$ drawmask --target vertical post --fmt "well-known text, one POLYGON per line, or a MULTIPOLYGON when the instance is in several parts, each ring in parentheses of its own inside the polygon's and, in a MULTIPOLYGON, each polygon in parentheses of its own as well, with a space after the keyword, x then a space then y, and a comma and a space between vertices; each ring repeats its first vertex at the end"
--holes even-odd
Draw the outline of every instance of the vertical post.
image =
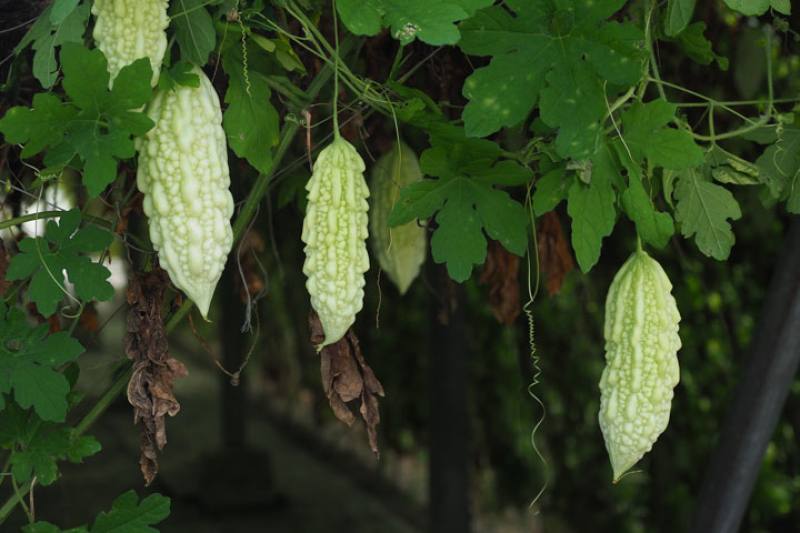
POLYGON ((430 511, 430 531, 437 533, 466 533, 470 532, 469 491, 469 422, 467 404, 468 360, 462 290, 451 281, 442 269, 434 268, 443 288, 440 294, 446 301, 432 301, 432 327, 429 384, 430 416, 430 463, 429 467, 430 511))
POLYGON ((754 487, 766 447, 773 433, 800 362, 800 218, 794 217, 783 247, 783 254, 772 280, 752 347, 751 354, 736 388, 719 439, 719 444, 713 455, 698 499, 691 529, 692 533, 736 533, 739 529, 754 487))

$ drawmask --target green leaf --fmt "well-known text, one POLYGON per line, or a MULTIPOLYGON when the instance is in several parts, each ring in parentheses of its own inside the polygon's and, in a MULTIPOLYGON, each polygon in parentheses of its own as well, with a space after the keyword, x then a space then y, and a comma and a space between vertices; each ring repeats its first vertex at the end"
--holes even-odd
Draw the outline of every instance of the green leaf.
POLYGON ((200 80, 198 75, 192 72, 193 65, 186 61, 179 61, 173 65, 168 69, 164 70, 159 78, 158 87, 159 91, 168 91, 178 86, 184 86, 196 88, 200 86, 200 80))
POLYGON ((151 494, 140 501, 136 493, 132 490, 119 496, 113 503, 110 511, 100 513, 91 528, 91 533, 159 533, 156 529, 151 526, 159 523, 169 516, 170 510, 170 499, 159 494, 151 494))
POLYGON ((51 167, 62 167, 75 161, 82 163, 84 172, 83 181, 91 197, 99 195, 107 185, 115 180, 118 160, 133 157, 135 153, 132 135, 144 135, 154 124, 141 110, 149 101, 151 96, 150 80, 152 72, 149 59, 143 58, 121 69, 112 91, 108 90, 107 60, 99 50, 89 50, 79 44, 67 43, 61 48, 64 73, 63 87, 71 101, 62 102, 54 94, 38 94, 34 96, 32 108, 14 107, 0 121, 0 130, 10 142, 25 144, 21 157, 29 158, 45 150, 44 164, 51 167))
POLYGON ((492 0, 443 0, 435 2, 428 0, 338 0, 336 6, 342 21, 352 33, 359 35, 375 35, 384 27, 390 27, 391 35, 405 45, 417 38, 433 46, 454 44, 460 39, 460 33, 455 23, 471 16, 476 10, 491 4, 492 0))
POLYGON ((88 533, 86 527, 71 528, 67 530, 63 530, 57 526, 51 523, 43 521, 39 521, 25 526, 21 529, 25 533, 88 533))
POLYGON ((742 216, 738 203, 730 192, 724 188, 709 181, 692 168, 680 174, 674 193, 677 200, 676 209, 676 219, 681 225, 681 232, 685 238, 695 237, 695 241, 698 247, 705 255, 720 260, 726 260, 735 241, 728 219, 735 220, 742 216))
POLYGON ((35 336, 27 339, 11 336, 5 338, 6 343, 17 343, 18 349, 12 351, 7 347, 0 349, 0 366, 7 374, 9 383, 4 387, 0 385, 1 392, 9 392, 13 388, 15 401, 23 408, 33 407, 42 420, 62 421, 66 415, 67 407, 66 396, 71 388, 63 375, 53 370, 64 363, 74 360, 84 351, 82 346, 65 332, 58 332, 44 339, 39 331, 35 336))
POLYGON ((604 21, 626 3, 620 0, 605 0, 588 3, 578 0, 566 0, 555 5, 545 0, 514 0, 482 9, 460 25, 462 37, 458 44, 466 54, 493 57, 489 65, 478 69, 465 81, 463 92, 469 102, 462 113, 467 135, 477 137, 489 135, 503 127, 512 126, 524 120, 541 96, 542 116, 549 125, 563 128, 568 131, 559 134, 559 154, 575 158, 585 158, 593 149, 585 151, 594 131, 584 132, 580 129, 587 126, 599 129, 598 121, 606 110, 603 86, 606 81, 616 87, 636 83, 641 75, 641 63, 644 57, 641 45, 643 34, 631 24, 604 21))
POLYGON ((573 180, 565 178, 565 168, 559 167, 552 170, 540 178, 536 183, 532 200, 533 208, 537 217, 552 210, 563 200, 567 198, 568 192, 573 180))
POLYGON ((787 16, 791 14, 791 0, 771 0, 771 7, 775 10, 787 16))
POLYGON ((765 183, 757 165, 732 154, 715 145, 710 148, 706 154, 706 163, 710 169, 711 175, 715 181, 725 184, 742 185, 761 185, 765 183))
POLYGON ((60 332, 47 336, 48 328, 46 324, 32 328, 27 324, 24 314, 18 309, 6 310, 5 305, 0 305, 0 387, 0 396, 13 392, 16 403, 26 409, 33 407, 41 419, 52 421, 63 421, 67 410, 66 398, 70 388, 66 378, 55 370, 64 364, 75 360, 84 350, 80 344, 66 332, 60 332))
POLYGON ((738 11, 747 16, 755 16, 764 14, 770 7, 783 14, 789 15, 791 11, 791 4, 790 0, 724 0, 726 5, 732 9, 738 11))
POLYGON ((696 0, 668 0, 665 24, 665 31, 668 36, 675 36, 681 33, 690 23, 695 9, 696 0))
POLYGON ((622 204, 629 218, 635 223, 638 234, 643 241, 658 248, 663 248, 667 243, 674 232, 673 218, 667 213, 658 211, 653 204, 638 175, 629 175, 629 188, 621 195, 622 204))
POLYGON ((24 408, 33 407, 43 420, 63 420, 67 409, 66 395, 70 392, 67 380, 60 374, 54 371, 49 367, 30 364, 17 365, 13 372, 12 378, 14 382, 15 401, 24 408))
POLYGON ((279 137, 279 116, 270 101, 270 88, 265 76, 258 71, 250 70, 245 74, 241 46, 226 48, 223 57, 223 68, 229 76, 229 82, 225 97, 228 106, 223 115, 223 124, 229 144, 238 157, 245 159, 260 172, 268 173, 272 166, 272 148, 277 145, 279 137))
POLYGON ((622 114, 624 146, 628 148, 635 162, 640 163, 645 157, 655 166, 676 170, 680 170, 701 165, 704 161, 704 153, 687 131, 666 127, 675 115, 676 105, 659 99, 644 104, 636 103, 622 114))
POLYGON ((19 430, 13 436, 11 445, 12 453, 10 459, 11 470, 17 482, 26 483, 36 476, 38 484, 51 485, 58 478, 58 462, 66 460, 79 464, 83 459, 99 452, 102 448, 93 436, 77 436, 72 429, 58 424, 46 423, 31 414, 26 417, 24 425, 18 426, 19 430))
POLYGON ((21 154, 22 158, 28 158, 39 153, 47 147, 59 144, 63 139, 69 122, 77 115, 77 110, 71 106, 65 106, 53 93, 38 93, 33 96, 32 109, 19 106, 11 108, 0 120, 0 131, 5 137, 7 142, 25 145, 21 154))
POLYGON ((768 147, 756 161, 756 165, 760 174, 765 180, 774 198, 787 200, 787 210, 792 213, 800 213, 800 128, 788 127, 783 129, 776 142, 768 147))
POLYGON ((57 48, 66 43, 83 43, 83 36, 89 16, 90 6, 89 2, 78 5, 77 0, 58 0, 42 12, 37 20, 13 51, 18 55, 24 48, 31 44, 34 51, 33 64, 33 74, 46 90, 50 88, 56 83, 59 68, 57 48))
POLYGON ((20 253, 12 258, 6 276, 8 280, 21 280, 32 277, 28 293, 29 298, 36 303, 38 311, 45 316, 51 316, 64 295, 64 276, 62 272, 66 270, 69 281, 73 283, 76 295, 86 301, 93 299, 106 300, 113 296, 113 288, 107 280, 111 272, 101 264, 93 262, 84 254, 103 251, 111 244, 112 236, 110 232, 93 226, 77 229, 80 219, 80 210, 74 209, 63 214, 59 225, 52 220, 47 223, 44 237, 26 238, 19 243, 20 253))
POLYGON ((435 145, 421 154, 420 161, 421 169, 426 175, 440 177, 416 182, 401 189, 399 197, 389 217, 389 225, 397 226, 419 219, 426 220, 435 214, 436 228, 431 239, 432 256, 437 263, 445 263, 452 279, 462 282, 470 277, 473 266, 484 262, 486 255, 486 234, 499 242, 512 253, 523 255, 526 249, 528 220, 524 207, 504 191, 494 188, 495 184, 526 182, 531 178, 529 172, 510 161, 495 162, 499 154, 499 147, 488 141, 459 138, 459 132, 446 129, 439 132, 444 136, 431 138, 435 145))
POLYGON ((213 20, 206 7, 208 3, 206 0, 174 0, 171 4, 170 16, 172 22, 175 26, 175 34, 181 53, 181 58, 200 66, 205 65, 210 54, 216 47, 216 33, 213 20))
POLYGON ((487 250, 487 242, 481 230, 481 221, 474 209, 474 192, 467 181, 462 179, 454 179, 446 202, 435 218, 438 226, 431 239, 431 245, 432 257, 436 263, 446 263, 449 275, 454 281, 461 282, 466 281, 470 276, 474 265, 480 265, 485 261, 487 250))
POLYGON ((556 149, 560 155, 577 159, 587 158, 594 150, 602 130, 599 122, 607 109, 601 84, 588 65, 581 63, 553 69, 547 76, 548 85, 541 93, 540 109, 543 121, 550 126, 560 128, 556 140, 556 149))
POLYGON ((568 213, 572 220, 572 234, 571 241, 579 266, 583 272, 588 272, 596 263, 599 258, 602 244, 602 239, 612 233, 616 218, 615 197, 612 185, 615 177, 610 174, 611 167, 600 159, 606 156, 601 148, 594 156, 592 173, 590 182, 587 186, 582 181, 575 179, 570 187, 568 194, 568 213))
POLYGON ((58 478, 58 461, 68 460, 73 463, 80 463, 83 459, 99 452, 102 448, 93 436, 75 436, 70 428, 61 427, 51 424, 43 424, 29 437, 24 437, 17 442, 20 449, 13 451, 11 458, 12 472, 19 483, 26 483, 35 476, 41 485, 50 485, 58 478))
POLYGON ((55 0, 52 5, 52 8, 49 15, 50 22, 54 25, 59 25, 73 12, 79 3, 80 0, 55 0))
POLYGON ((697 63, 703 65, 708 65, 716 60, 720 69, 727 70, 729 66, 728 58, 717 55, 713 50, 712 43, 705 37, 706 26, 705 22, 700 21, 691 24, 682 31, 676 38, 678 44, 683 52, 691 59, 697 63))

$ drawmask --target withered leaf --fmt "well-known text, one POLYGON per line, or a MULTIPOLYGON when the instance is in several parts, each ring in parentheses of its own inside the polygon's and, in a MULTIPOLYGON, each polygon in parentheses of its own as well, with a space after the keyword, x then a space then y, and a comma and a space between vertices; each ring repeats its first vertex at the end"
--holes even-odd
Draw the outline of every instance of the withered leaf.
POLYGON ((512 324, 521 312, 519 276, 519 257, 509 252, 496 241, 492 240, 489 244, 486 260, 478 283, 489 285, 489 301, 493 315, 502 324, 512 324))
POLYGON ((80 316, 79 323, 82 328, 86 331, 94 333, 98 331, 99 325, 99 318, 97 310, 93 302, 88 302, 80 316))
POLYGON ((568 242, 564 234, 558 215, 551 210, 539 219, 537 235, 541 269, 546 274, 546 289, 550 296, 557 294, 560 290, 566 276, 575 266, 568 242))
MULTIPOLYGON (((360 400, 359 412, 366 425, 370 447, 374 454, 379 457, 379 449, 377 441, 377 426, 380 422, 379 402, 377 396, 385 396, 383 387, 365 360, 355 333, 350 329, 344 337, 336 343, 324 347, 320 352, 320 365, 323 390, 336 417, 349 426, 355 422, 355 416, 347 404, 352 401, 360 400)), ((312 345, 319 345, 324 339, 324 332, 318 317, 312 310, 309 316, 312 345)))
POLYGON ((127 319, 127 331, 125 339, 125 353, 133 362, 133 373, 129 382, 127 392, 128 399, 134 410, 134 424, 141 422, 140 467, 147 486, 154 480, 158 472, 157 452, 163 449, 167 442, 165 416, 174 416, 180 411, 180 405, 172 392, 174 380, 186 376, 187 370, 183 364, 169 355, 165 329, 161 311, 164 292, 169 283, 166 273, 159 267, 148 273, 137 273, 131 277, 127 292, 127 301, 130 307, 127 319))

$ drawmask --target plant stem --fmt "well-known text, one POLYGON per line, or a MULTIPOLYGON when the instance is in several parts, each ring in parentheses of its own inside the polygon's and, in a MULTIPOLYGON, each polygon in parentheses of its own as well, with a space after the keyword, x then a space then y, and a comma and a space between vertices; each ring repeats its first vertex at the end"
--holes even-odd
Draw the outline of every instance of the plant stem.
POLYGON ((334 54, 335 63, 334 72, 334 88, 332 102, 333 117, 334 139, 336 142, 340 137, 338 114, 339 82, 339 70, 340 66, 338 28, 338 24, 336 4, 336 0, 332 0, 332 8, 333 26, 335 47, 334 54))
MULTIPOLYGON (((50 210, 46 211, 41 211, 16 217, 0 222, 0 230, 21 224, 27 222, 37 220, 53 218, 59 218, 69 211, 64 210, 50 210)), ((110 221, 102 218, 89 215, 82 215, 82 218, 93 224, 101 226, 110 229, 112 225, 110 221)))
MULTIPOLYGON (((654 2, 650 1, 650 8, 646 16, 645 32, 646 46, 648 47, 649 59, 648 59, 650 70, 652 71, 654 80, 660 81, 661 78, 653 45, 653 42, 651 30, 651 24, 652 16, 656 6, 654 2)), ((661 98, 666 101, 668 101, 663 87, 661 84, 657 84, 657 89, 661 98)), ((639 96, 643 96, 643 93, 639 96)))
MULTIPOLYGON (((0 230, 5 229, 31 221, 55 218, 59 218, 68 212, 67 210, 46 210, 19 216, 0 222, 0 230)), ((81 218, 92 224, 111 230, 114 230, 114 223, 104 218, 85 214, 81 214, 81 218)), ((128 238, 141 249, 149 250, 149 246, 136 236, 129 234, 128 238)))

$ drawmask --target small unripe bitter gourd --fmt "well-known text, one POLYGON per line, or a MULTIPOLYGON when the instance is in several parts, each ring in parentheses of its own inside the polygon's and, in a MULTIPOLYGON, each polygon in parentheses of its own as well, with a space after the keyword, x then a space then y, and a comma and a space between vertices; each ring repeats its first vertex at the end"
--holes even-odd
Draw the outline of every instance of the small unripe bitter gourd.
POLYGON ((94 0, 92 11, 96 18, 93 34, 94 40, 107 59, 111 85, 121 69, 139 59, 145 57, 149 58, 153 72, 151 85, 156 86, 167 45, 166 29, 170 22, 167 12, 168 0, 94 0))
POLYGON ((222 115, 218 95, 203 71, 195 67, 192 72, 199 77, 199 87, 177 86, 169 90, 158 90, 146 113, 156 124, 138 143, 139 152, 137 182, 139 190, 144 194, 143 209, 149 220, 150 239, 158 252, 161 266, 167 271, 173 283, 193 300, 202 314, 206 317, 215 288, 224 267, 233 239, 230 221, 234 207, 230 186, 226 139, 222 126, 222 115))
POLYGON ((427 244, 425 228, 413 221, 398 227, 389 227, 388 222, 389 216, 400 194, 400 189, 423 178, 416 155, 405 143, 401 142, 390 151, 378 159, 371 172, 371 188, 370 235, 373 250, 379 265, 397 287, 401 294, 405 294, 411 284, 418 275, 425 260, 427 244))
POLYGON ((614 277, 606 299, 604 335, 605 339, 606 365, 600 380, 601 398, 599 421, 616 481, 647 453, 668 424, 674 387, 679 383, 679 368, 677 354, 682 344, 678 334, 680 317, 675 299, 671 294, 672 285, 662 267, 644 251, 638 250, 627 260, 614 277))
POLYGON ((310 296, 312 306, 318 315, 325 334, 325 340, 316 348, 320 349, 341 339, 355 320, 355 316, 363 305, 365 279, 364 274, 369 268, 369 260, 365 241, 368 235, 368 188, 364 178, 365 165, 355 148, 337 134, 333 142, 320 152, 314 164, 312 175, 307 184, 308 203, 302 231, 302 239, 306 256, 303 271, 307 278, 306 286, 310 296))

